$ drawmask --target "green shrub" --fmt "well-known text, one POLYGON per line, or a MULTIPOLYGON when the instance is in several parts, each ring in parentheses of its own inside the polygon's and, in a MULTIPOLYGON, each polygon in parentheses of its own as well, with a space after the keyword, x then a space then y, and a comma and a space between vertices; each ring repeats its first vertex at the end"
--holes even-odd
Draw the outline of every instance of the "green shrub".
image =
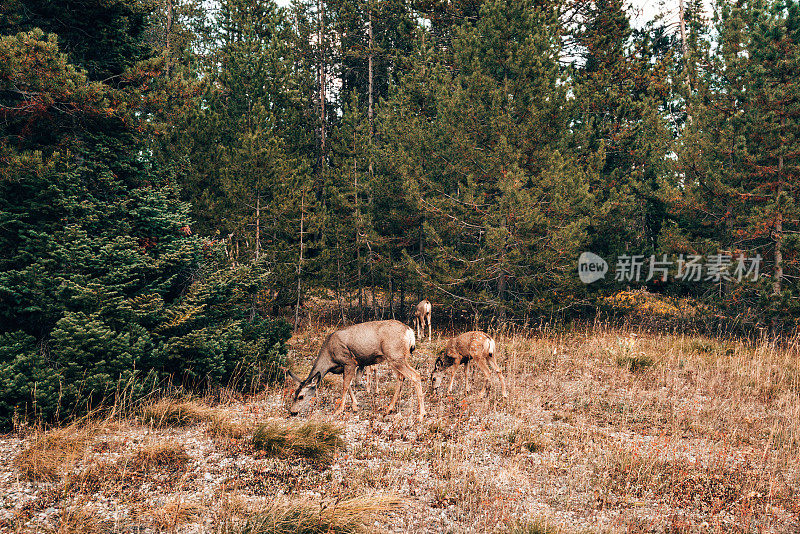
POLYGON ((535 520, 533 521, 518 521, 510 525, 508 529, 508 534, 558 534, 561 530, 542 520, 535 520))
POLYGON ((83 175, 67 164, 60 170, 34 160, 33 169, 18 168, 13 181, 0 182, 0 220, 14 220, 14 232, 0 232, 0 429, 9 429, 16 420, 58 421, 82 414, 119 398, 136 399, 161 384, 194 388, 217 384, 251 388, 280 377, 279 366, 284 364, 289 328, 285 321, 266 318, 255 304, 259 294, 274 282, 264 267, 258 264, 232 269, 217 260, 219 254, 213 245, 178 231, 189 218, 187 205, 178 202, 169 188, 129 191, 123 202, 79 201, 86 188, 83 175), (50 191, 50 210, 38 214, 41 188, 50 191))
MULTIPOLYGON (((35 88, 42 100, 59 104, 31 115, 21 93, 0 93, 4 111, 4 136, 0 148, 0 320, 0 431, 24 420, 57 421, 84 413, 120 398, 135 399, 162 383, 190 387, 233 383, 245 388, 275 376, 284 356, 289 325, 263 316, 258 295, 277 282, 261 264, 232 269, 221 260, 220 248, 192 233, 189 205, 181 201, 175 178, 180 170, 151 158, 139 103, 143 95, 131 85, 107 85, 111 71, 93 80, 80 56, 81 46, 70 46, 69 36, 44 35, 41 30, 25 31, 0 36, 0 79, 35 88)), ((97 5, 97 16, 125 27, 102 44, 118 75, 141 60, 148 47, 139 47, 145 25, 130 25, 128 16, 148 17, 144 4, 121 16, 118 6, 97 5)))

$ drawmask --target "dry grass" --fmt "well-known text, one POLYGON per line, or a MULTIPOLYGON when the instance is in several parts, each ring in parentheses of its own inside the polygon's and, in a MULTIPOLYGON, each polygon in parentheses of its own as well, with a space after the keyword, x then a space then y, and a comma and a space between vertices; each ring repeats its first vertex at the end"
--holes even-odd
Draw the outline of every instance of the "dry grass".
POLYGON ((141 408, 141 419, 143 423, 154 428, 177 427, 184 427, 207 422, 207 430, 213 437, 240 439, 253 432, 253 425, 237 421, 232 414, 224 409, 210 407, 198 402, 171 398, 165 398, 141 408))
POLYGON ((167 440, 153 442, 141 447, 137 450, 132 459, 132 465, 138 470, 150 470, 158 468, 163 468, 175 470, 182 468, 188 463, 189 457, 183 445, 175 441, 167 440))
POLYGON ((65 477, 64 484, 65 490, 71 493, 79 493, 86 494, 104 491, 122 481, 135 471, 133 468, 128 466, 128 462, 124 460, 118 461, 112 461, 103 459, 90 461, 82 469, 77 472, 71 472, 65 477))
POLYGON ((208 421, 208 432, 213 436, 219 438, 228 438, 241 439, 248 435, 253 433, 253 424, 235 421, 229 413, 221 410, 216 410, 211 415, 208 421))
POLYGON ((317 502, 309 500, 293 500, 281 499, 263 503, 259 509, 240 523, 230 522, 228 527, 222 532, 229 534, 320 534, 326 533, 339 534, 366 532, 368 523, 377 516, 398 508, 404 503, 403 499, 396 495, 372 495, 328 502, 317 502))
POLYGON ((558 534, 563 531, 544 519, 535 519, 537 520, 521 521, 517 521, 511 524, 507 532, 509 534, 558 534))
MULTIPOLYGON (((16 525, 35 525, 46 509, 81 517, 76 494, 129 511, 130 527, 156 531, 211 531, 219 533, 400 531, 549 533, 564 532, 800 532, 800 346, 764 340, 756 343, 678 335, 661 335, 601 329, 567 333, 545 332, 533 337, 508 331, 495 333, 499 362, 509 383, 510 399, 501 399, 495 380, 489 397, 478 398, 484 376, 476 372, 472 394, 463 394, 464 376, 459 372, 453 396, 426 395, 429 417, 422 426, 407 417, 381 417, 374 408, 348 415, 343 423, 330 424, 342 378, 334 376, 320 388, 313 421, 286 420, 282 390, 271 390, 228 406, 213 404, 218 398, 193 401, 163 399, 138 413, 148 426, 102 426, 102 439, 91 423, 19 438, 26 444, 13 462, 23 486, 43 490, 21 507, 16 525), (386 491, 402 495, 408 505, 397 511, 396 504, 341 498, 386 491)), ((423 376, 429 376, 435 353, 446 343, 446 335, 419 343, 412 363, 423 376)), ((379 368, 380 392, 376 398, 356 388, 365 409, 387 401, 396 383, 386 366, 379 368)), ((320 346, 325 330, 297 334, 304 351, 320 346)), ((403 413, 416 410, 414 393, 406 386, 398 406, 403 413)))
POLYGON ((164 398, 154 403, 146 405, 141 408, 141 419, 143 423, 155 428, 172 427, 183 427, 199 423, 208 420, 213 412, 212 409, 196 402, 170 398, 164 398))
POLYGON ((90 422, 77 423, 61 428, 39 433, 34 435, 29 446, 14 458, 14 465, 24 477, 30 480, 47 481, 55 481, 68 472, 78 459, 82 458, 88 451, 91 442, 99 432, 101 428, 101 424, 90 422))
POLYGON ((97 509, 82 502, 79 502, 66 508, 62 514, 55 534, 105 534, 113 530, 113 524, 107 521, 100 520, 97 516, 97 509))
POLYGON ((270 456, 298 456, 325 463, 330 462, 338 451, 345 446, 342 436, 343 432, 342 428, 329 423, 312 421, 301 423, 286 423, 278 421, 273 421, 256 428, 252 441, 254 449, 263 451, 270 456))
POLYGON ((545 449, 547 443, 528 425, 518 425, 507 432, 500 435, 499 444, 501 447, 508 446, 507 451, 514 452, 524 450, 532 453, 539 452, 545 449))
POLYGON ((796 491, 785 481, 779 472, 773 472, 748 464, 736 465, 725 451, 718 451, 709 464, 690 460, 649 446, 645 451, 631 450, 617 450, 609 454, 607 463, 602 466, 603 475, 606 479, 602 488, 620 502, 633 502, 645 499, 654 499, 676 509, 691 510, 699 514, 709 514, 714 516, 724 513, 736 518, 738 524, 750 524, 764 519, 770 506, 782 506, 791 511, 800 512, 796 491))
POLYGON ((164 505, 156 508, 150 512, 154 528, 159 532, 175 532, 178 527, 183 524, 195 522, 201 519, 205 509, 197 503, 179 498, 175 498, 164 505))

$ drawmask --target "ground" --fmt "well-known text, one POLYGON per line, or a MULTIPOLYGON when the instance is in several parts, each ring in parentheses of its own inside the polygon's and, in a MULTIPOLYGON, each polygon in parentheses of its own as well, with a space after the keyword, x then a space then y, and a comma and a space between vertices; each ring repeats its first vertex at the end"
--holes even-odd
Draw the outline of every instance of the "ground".
MULTIPOLYGON (((796 345, 764 341, 753 344, 688 336, 596 329, 566 333, 497 332, 498 359, 509 383, 510 398, 502 399, 497 382, 485 398, 478 397, 480 386, 465 397, 463 371, 457 377, 454 395, 425 391, 429 414, 422 423, 416 421, 416 401, 412 388, 405 386, 398 416, 382 414, 394 388, 394 376, 381 365, 377 396, 356 387, 362 410, 334 420, 335 401, 341 394, 341 376, 326 377, 312 413, 289 419, 285 407, 291 383, 246 398, 224 391, 205 399, 163 401, 161 406, 182 402, 193 415, 182 421, 159 420, 141 408, 47 432, 25 429, 0 437, 0 529, 16 532, 315 532, 253 523, 266 510, 301 503, 321 518, 333 510, 355 510, 356 522, 338 531, 421 532, 800 532, 800 361, 796 345), (296 426, 308 421, 330 422, 345 442, 329 458, 284 452, 276 455, 254 447, 253 431, 263 424, 296 426), (351 498, 384 499, 371 508, 351 498)), ((298 374, 310 368, 310 360, 329 329, 316 327, 291 338, 291 359, 298 374)), ((447 335, 440 335, 431 342, 419 341, 412 363, 427 378, 447 335)))

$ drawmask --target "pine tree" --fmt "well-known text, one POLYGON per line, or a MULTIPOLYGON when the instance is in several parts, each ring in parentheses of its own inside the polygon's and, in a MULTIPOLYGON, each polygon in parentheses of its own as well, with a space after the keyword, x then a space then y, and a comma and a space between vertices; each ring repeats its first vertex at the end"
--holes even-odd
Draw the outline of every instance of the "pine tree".
MULTIPOLYGON (((673 149, 674 130, 668 119, 675 95, 666 80, 673 64, 672 49, 674 45, 660 25, 650 25, 634 32, 631 28, 623 3, 617 0, 604 0, 585 4, 581 23, 573 33, 576 51, 581 59, 573 65, 572 134, 569 139, 572 164, 584 170, 590 183, 590 191, 596 203, 596 210, 587 229, 588 237, 587 249, 613 261, 615 256, 630 254, 646 256, 667 253, 665 236, 673 233, 673 223, 670 219, 668 208, 676 193, 675 176, 669 155, 673 149)), ((611 284, 600 282, 589 287, 590 291, 606 288, 611 284)), ((644 276, 638 282, 646 284, 644 276)), ((661 284, 660 279, 650 283, 661 284)))
POLYGON ((500 321, 514 317, 523 320, 535 313, 570 306, 566 295, 552 288, 569 288, 573 262, 583 241, 590 202, 584 175, 567 172, 567 164, 558 149, 566 124, 563 112, 567 91, 560 79, 558 59, 561 47, 555 6, 495 1, 485 3, 476 24, 466 24, 456 32, 449 60, 453 65, 420 65, 418 72, 406 78, 395 108, 399 121, 393 128, 398 153, 388 158, 406 182, 420 213, 419 248, 408 250, 408 257, 424 284, 435 287, 438 298, 452 306, 454 313, 467 313, 477 316, 488 312, 500 321))
POLYGON ((50 421, 83 413, 125 390, 134 398, 170 376, 176 384, 225 383, 246 353, 251 364, 242 374, 281 361, 286 327, 259 317, 252 303, 258 287, 266 286, 268 275, 262 272, 213 272, 214 247, 192 233, 188 205, 179 201, 176 188, 146 149, 147 81, 142 75, 149 48, 143 42, 148 13, 140 3, 98 4, 90 14, 67 2, 56 6, 31 2, 19 13, 5 13, 4 24, 12 31, 35 24, 65 33, 63 38, 34 29, 0 36, 0 114, 3 125, 0 158, 9 163, 0 170, 0 408, 0 426, 6 428, 16 418, 50 421), (78 27, 94 33, 102 46, 86 47, 78 27))
POLYGON ((800 67, 800 7, 796 2, 757 2, 738 5, 718 4, 717 11, 718 52, 706 51, 702 81, 692 102, 693 124, 687 133, 681 162, 686 172, 687 205, 701 208, 704 215, 698 224, 688 225, 696 239, 703 239, 723 252, 735 257, 741 254, 753 257, 758 253, 770 263, 760 287, 746 286, 723 299, 740 313, 746 305, 758 305, 769 298, 769 312, 756 319, 774 318, 773 327, 794 311, 792 297, 796 290, 792 281, 795 277, 794 258, 798 251, 794 235, 798 213, 796 205, 797 188, 796 163, 798 129, 800 125, 800 92, 797 80, 800 67))

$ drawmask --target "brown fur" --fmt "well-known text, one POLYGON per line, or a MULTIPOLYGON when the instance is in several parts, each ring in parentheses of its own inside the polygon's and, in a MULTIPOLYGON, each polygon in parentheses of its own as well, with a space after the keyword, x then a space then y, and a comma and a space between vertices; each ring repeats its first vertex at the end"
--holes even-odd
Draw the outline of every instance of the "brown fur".
POLYGON ((326 374, 330 372, 343 375, 343 389, 341 403, 335 415, 343 414, 348 393, 352 402, 353 409, 357 410, 357 402, 351 387, 351 383, 358 370, 386 361, 394 370, 398 380, 394 396, 388 408, 389 412, 394 411, 404 381, 407 377, 413 382, 419 403, 419 416, 421 420, 425 415, 425 411, 420 374, 409 364, 411 353, 415 347, 414 333, 409 327, 396 320, 385 320, 356 324, 339 330, 329 335, 321 347, 317 357, 307 378, 300 383, 293 397, 289 410, 292 415, 297 414, 315 396, 317 388, 326 374))
POLYGON ((417 337, 420 337, 420 329, 422 332, 422 336, 424 339, 425 327, 427 324, 429 341, 432 339, 431 320, 432 305, 427 299, 423 299, 416 307, 414 314, 414 325, 417 337))
POLYGON ((480 396, 485 396, 490 384, 492 370, 497 373, 501 383, 503 396, 507 398, 508 394, 504 377, 496 361, 494 353, 496 345, 493 339, 485 333, 480 331, 470 331, 462 334, 449 340, 443 354, 437 358, 431 380, 432 387, 437 388, 446 376, 450 377, 447 393, 451 393, 456 372, 462 363, 465 367, 465 393, 470 392, 469 365, 477 365, 485 377, 485 384, 480 396))

